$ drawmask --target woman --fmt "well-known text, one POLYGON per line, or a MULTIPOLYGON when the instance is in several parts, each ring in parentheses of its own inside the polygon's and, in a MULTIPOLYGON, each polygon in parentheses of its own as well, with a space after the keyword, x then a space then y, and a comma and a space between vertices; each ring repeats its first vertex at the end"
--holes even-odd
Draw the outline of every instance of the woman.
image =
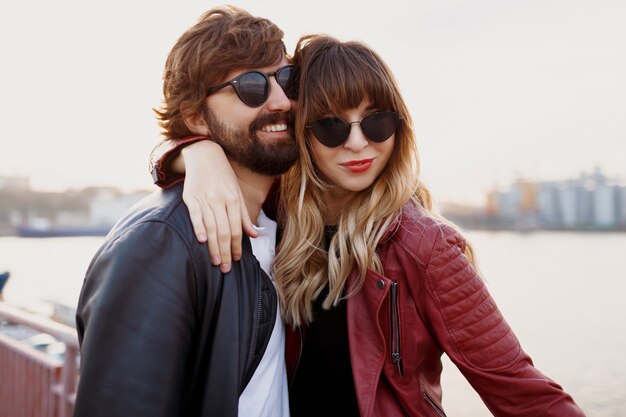
MULTIPOLYGON (((496 307, 474 265, 471 248, 455 228, 432 212, 429 194, 418 178, 419 163, 412 122, 393 75, 378 55, 367 46, 356 42, 343 43, 326 36, 302 37, 293 56, 297 70, 298 106, 295 129, 301 160, 281 179, 279 219, 284 228, 273 270, 281 298, 284 321, 293 328, 288 337, 286 352, 291 381, 290 393, 292 416, 442 416, 440 378, 442 353, 449 355, 495 416, 580 416, 585 415, 559 386, 536 369, 496 307)), ((189 180, 206 182, 204 173, 188 172, 189 180)), ((204 154, 188 152, 185 157, 206 158, 204 154)))

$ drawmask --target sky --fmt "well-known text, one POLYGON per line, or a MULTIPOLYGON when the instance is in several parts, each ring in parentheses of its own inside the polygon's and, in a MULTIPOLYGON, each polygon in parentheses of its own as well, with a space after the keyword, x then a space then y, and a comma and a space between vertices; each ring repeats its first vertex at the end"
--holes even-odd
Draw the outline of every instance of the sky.
MULTIPOLYGON (((360 39, 376 49, 394 71, 413 117, 422 160, 421 175, 437 201, 480 203, 486 190, 505 186, 519 176, 533 180, 570 178, 599 165, 608 176, 626 181, 626 4, 620 0, 514 0, 314 1, 231 1, 253 14, 269 18, 284 30, 287 49, 292 52, 299 36, 310 33, 328 33, 343 40, 360 39)), ((176 40, 204 11, 223 3, 204 1, 33 1, 25 0, 0 4, 1 88, 0 176, 28 176, 36 189, 58 190, 94 185, 114 185, 126 190, 153 188, 147 167, 149 152, 159 139, 159 130, 151 109, 161 103, 163 63, 176 40)))

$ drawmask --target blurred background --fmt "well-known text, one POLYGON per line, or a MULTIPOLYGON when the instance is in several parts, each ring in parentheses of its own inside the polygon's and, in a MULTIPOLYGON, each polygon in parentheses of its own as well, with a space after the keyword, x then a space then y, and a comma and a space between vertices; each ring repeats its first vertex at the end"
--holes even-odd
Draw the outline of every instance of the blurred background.
MULTIPOLYGON (((626 132, 626 3, 616 0, 498 1, 494 0, 338 1, 307 2, 251 0, 231 2, 282 27, 289 52, 302 34, 324 32, 345 40, 360 39, 376 49, 395 73, 414 119, 422 161, 422 177, 433 193, 437 208, 460 225, 477 250, 479 265, 494 298, 538 368, 561 384, 590 416, 618 416, 626 399, 626 336, 617 329, 626 328, 626 308, 622 300, 626 284, 626 132)), ((206 10, 221 3, 208 1, 54 2, 27 1, 0 4, 0 40, 2 49, 0 118, 0 294, 8 304, 71 324, 84 273, 108 229, 130 205, 155 189, 148 172, 148 154, 160 137, 152 109, 160 104, 162 67, 175 40, 206 10), (11 273, 2 291, 3 272, 11 273)), ((443 380, 443 404, 449 416, 481 417, 491 415, 454 366, 446 359, 443 380)))

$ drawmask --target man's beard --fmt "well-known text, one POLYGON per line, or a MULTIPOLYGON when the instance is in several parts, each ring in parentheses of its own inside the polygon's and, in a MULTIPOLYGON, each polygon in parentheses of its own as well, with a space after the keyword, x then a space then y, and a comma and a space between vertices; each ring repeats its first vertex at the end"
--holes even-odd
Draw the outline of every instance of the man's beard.
POLYGON ((241 129, 229 128, 219 121, 214 113, 209 109, 204 109, 205 120, 209 130, 209 137, 222 147, 229 160, 233 161, 255 172, 270 176, 277 176, 287 171, 298 159, 299 153, 293 134, 293 124, 294 118, 293 113, 289 112, 277 114, 273 113, 262 115, 252 122, 247 132, 241 129), (289 136, 273 142, 263 141, 257 136, 257 130, 264 126, 286 122, 288 128, 289 136))

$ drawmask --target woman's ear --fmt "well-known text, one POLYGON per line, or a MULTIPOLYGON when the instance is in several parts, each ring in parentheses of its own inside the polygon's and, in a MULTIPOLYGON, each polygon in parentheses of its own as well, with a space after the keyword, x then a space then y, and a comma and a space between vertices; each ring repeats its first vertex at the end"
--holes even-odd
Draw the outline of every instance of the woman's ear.
POLYGON ((204 135, 204 136, 208 135, 208 127, 206 121, 202 112, 198 112, 192 116, 190 116, 184 119, 184 123, 191 132, 198 135, 204 135))

